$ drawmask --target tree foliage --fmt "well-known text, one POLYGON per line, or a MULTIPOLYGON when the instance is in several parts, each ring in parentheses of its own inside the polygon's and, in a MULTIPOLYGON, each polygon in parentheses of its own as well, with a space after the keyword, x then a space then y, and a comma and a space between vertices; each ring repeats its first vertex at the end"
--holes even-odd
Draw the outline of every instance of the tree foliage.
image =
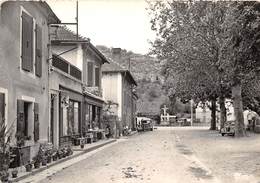
MULTIPOLYGON (((257 54, 259 31, 259 16, 258 12, 259 6, 259 2, 228 2, 218 1, 214 2, 204 1, 177 1, 167 2, 157 1, 155 2, 150 2, 151 27, 157 34, 157 38, 153 44, 153 53, 165 61, 164 66, 163 73, 167 79, 166 84, 169 94, 186 100, 193 99, 196 101, 203 101, 210 100, 214 101, 218 98, 231 97, 231 90, 233 93, 235 109, 240 109, 236 112, 238 124, 242 124, 241 113, 241 109, 242 103, 239 103, 241 93, 237 92, 242 84, 250 79, 255 78, 255 67, 259 65, 258 59, 259 50, 257 54)), ((237 134, 243 134, 243 131, 237 131, 237 134)), ((223 103, 224 99, 219 101, 223 103)), ((236 127, 241 129, 241 126, 236 127)))

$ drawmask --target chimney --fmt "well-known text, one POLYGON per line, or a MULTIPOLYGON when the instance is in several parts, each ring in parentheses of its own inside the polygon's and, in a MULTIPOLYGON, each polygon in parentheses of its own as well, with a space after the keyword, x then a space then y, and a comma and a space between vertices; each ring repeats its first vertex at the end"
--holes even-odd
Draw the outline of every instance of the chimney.
POLYGON ((112 59, 113 59, 117 62, 121 62, 121 48, 112 48, 112 59))

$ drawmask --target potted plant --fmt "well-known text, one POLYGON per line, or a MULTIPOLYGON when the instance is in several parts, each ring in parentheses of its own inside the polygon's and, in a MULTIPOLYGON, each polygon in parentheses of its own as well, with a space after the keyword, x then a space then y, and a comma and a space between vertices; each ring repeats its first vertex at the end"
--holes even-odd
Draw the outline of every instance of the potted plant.
POLYGON ((42 161, 40 162, 42 162, 42 166, 46 166, 47 164, 47 158, 44 154, 42 157, 42 161))
POLYGON ((15 136, 16 138, 16 143, 18 147, 21 147, 25 145, 25 137, 23 133, 19 132, 17 132, 15 136))
POLYGON ((1 117, 0 119, 0 178, 2 182, 4 182, 8 181, 9 173, 8 171, 10 163, 10 143, 12 135, 12 124, 10 128, 8 130, 3 119, 1 117))
POLYGON ((3 170, 1 171, 0 172, 1 182, 6 183, 4 182, 8 182, 9 178, 9 172, 4 170, 3 170))
POLYGON ((60 148, 57 153, 58 153, 58 158, 61 159, 62 159, 64 155, 63 154, 62 148, 60 148))
POLYGON ((31 172, 32 170, 32 162, 28 162, 25 166, 26 170, 26 172, 31 172))
POLYGON ((58 159, 58 155, 57 150, 58 149, 54 148, 52 150, 52 157, 53 161, 56 161, 58 159))
POLYGON ((38 153, 33 159, 34 161, 34 168, 36 168, 36 169, 40 167, 41 162, 41 158, 38 153))
POLYGON ((73 150, 72 150, 71 146, 68 146, 68 150, 67 148, 68 154, 69 156, 73 154, 73 150))
POLYGON ((63 158, 64 158, 68 155, 67 152, 67 148, 65 147, 62 148, 63 154, 63 158))
POLYGON ((47 159, 47 163, 51 163, 52 161, 52 155, 50 154, 48 154, 47 159))
POLYGON ((11 175, 12 173, 12 178, 16 178, 18 174, 18 170, 16 168, 12 170, 11 175))

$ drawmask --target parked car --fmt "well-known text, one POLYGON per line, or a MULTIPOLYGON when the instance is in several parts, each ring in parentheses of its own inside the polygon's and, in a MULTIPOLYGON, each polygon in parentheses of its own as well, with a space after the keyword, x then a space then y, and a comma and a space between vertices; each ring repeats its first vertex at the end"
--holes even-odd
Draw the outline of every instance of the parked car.
POLYGON ((220 131, 221 135, 224 136, 225 134, 233 136, 235 135, 235 121, 227 121, 224 125, 224 126, 220 131))
POLYGON ((143 117, 137 117, 136 121, 137 131, 146 131, 148 130, 153 131, 153 120, 149 118, 143 117))

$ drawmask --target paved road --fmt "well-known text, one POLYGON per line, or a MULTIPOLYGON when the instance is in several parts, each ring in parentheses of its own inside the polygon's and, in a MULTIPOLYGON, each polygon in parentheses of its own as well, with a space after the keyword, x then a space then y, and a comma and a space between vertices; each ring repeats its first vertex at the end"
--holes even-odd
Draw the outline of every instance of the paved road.
POLYGON ((194 154, 189 145, 183 143, 175 128, 161 128, 150 132, 142 133, 125 139, 121 139, 120 142, 106 148, 88 157, 80 162, 61 171, 45 180, 41 181, 42 183, 55 182, 71 183, 75 182, 80 183, 140 183, 192 183, 203 182, 207 183, 216 182, 220 182, 212 173, 194 154))

